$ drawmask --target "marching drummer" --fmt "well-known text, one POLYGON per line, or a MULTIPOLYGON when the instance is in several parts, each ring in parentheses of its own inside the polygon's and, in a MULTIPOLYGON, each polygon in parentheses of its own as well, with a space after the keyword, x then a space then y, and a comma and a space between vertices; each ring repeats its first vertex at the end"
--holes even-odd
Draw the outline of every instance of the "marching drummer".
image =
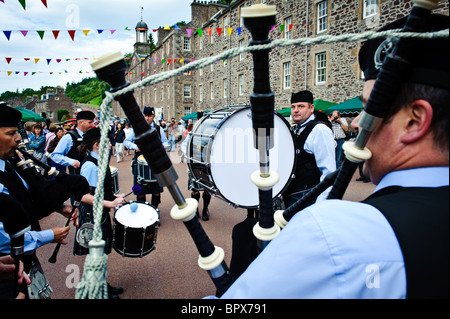
MULTIPOLYGON (((134 143, 135 135, 133 128, 131 128, 124 142, 124 146, 131 150, 135 150, 135 155, 132 162, 132 170, 134 178, 134 186, 139 185, 142 190, 140 194, 137 194, 137 201, 141 201, 146 202, 146 194, 152 194, 151 203, 156 209, 161 202, 161 193, 163 192, 163 188, 159 185, 152 173, 152 180, 155 180, 155 182, 148 182, 138 179, 138 171, 137 166, 138 162, 138 158, 141 154, 138 146, 134 143)), ((155 129, 159 136, 164 147, 167 149, 169 146, 168 140, 165 134, 163 129, 154 122, 155 115, 155 111, 153 107, 144 107, 143 114, 145 119, 150 126, 150 127, 155 129)))
MULTIPOLYGON (((77 149, 85 158, 82 164, 80 174, 86 178, 90 186, 91 192, 83 196, 80 206, 79 223, 75 237, 73 255, 85 255, 89 253, 88 242, 91 238, 93 229, 94 218, 93 213, 93 206, 95 190, 98 183, 98 158, 101 134, 99 128, 92 128, 84 134, 81 144, 77 149)), ((112 251, 113 233, 110 213, 110 209, 118 207, 122 205, 124 201, 123 195, 114 195, 112 177, 108 168, 104 181, 104 193, 102 221, 101 224, 103 240, 105 241, 105 246, 104 250, 107 255, 112 251)), ((118 299, 117 295, 123 292, 122 287, 113 287, 108 284, 108 293, 110 299, 118 299)))

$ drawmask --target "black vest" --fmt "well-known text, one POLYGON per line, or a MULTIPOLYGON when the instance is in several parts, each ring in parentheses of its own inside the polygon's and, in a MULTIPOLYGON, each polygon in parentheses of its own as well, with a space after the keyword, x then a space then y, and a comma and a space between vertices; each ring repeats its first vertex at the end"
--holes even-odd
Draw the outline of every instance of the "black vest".
POLYGON ((300 134, 295 136, 296 153, 300 152, 296 157, 296 165, 294 173, 295 177, 292 178, 288 187, 285 192, 285 194, 290 194, 311 188, 317 185, 320 181, 321 173, 317 166, 315 159, 314 154, 310 154, 305 151, 304 146, 307 138, 313 129, 319 122, 312 120, 306 125, 304 129, 300 134))
POLYGON ((400 244, 405 264, 407 284, 407 298, 449 298, 449 187, 428 188, 424 187, 406 187, 392 186, 381 190, 373 194, 362 202, 372 205, 382 212, 392 227, 400 244))
POLYGON ((80 161, 80 163, 81 163, 83 159, 82 156, 78 150, 78 146, 81 145, 82 139, 83 138, 79 135, 77 130, 75 128, 73 131, 69 131, 68 134, 72 137, 73 143, 72 147, 66 155, 68 157, 72 159, 80 161))
MULTIPOLYGON (((37 231, 41 230, 38 220, 44 217, 41 213, 41 211, 37 209, 39 205, 35 204, 35 201, 32 197, 31 192, 27 190, 23 183, 18 176, 12 176, 11 174, 0 171, 0 183, 4 185, 8 190, 11 196, 20 203, 24 210, 25 215, 28 216, 28 220, 30 221, 32 230, 37 231)), ((21 176, 28 182, 29 187, 32 187, 31 182, 26 180, 25 176, 21 176)))
MULTIPOLYGON (((107 170, 105 175, 104 184, 104 199, 109 201, 113 201, 116 197, 114 195, 113 184, 112 179, 111 172, 108 165, 107 170)), ((97 166, 98 166, 98 160, 93 157, 89 155, 88 155, 83 162, 83 165, 86 161, 90 161, 93 163, 97 166)), ((95 195, 95 189, 91 189, 91 195, 95 195)), ((109 207, 107 210, 109 211, 109 207)))

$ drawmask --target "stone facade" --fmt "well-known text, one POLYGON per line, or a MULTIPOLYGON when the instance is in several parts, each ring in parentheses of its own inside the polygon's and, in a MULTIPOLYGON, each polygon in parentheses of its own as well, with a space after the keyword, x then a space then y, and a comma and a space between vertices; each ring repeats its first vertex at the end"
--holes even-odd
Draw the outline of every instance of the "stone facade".
POLYGON ((52 124, 53 123, 57 122, 57 114, 58 110, 63 109, 67 109, 72 114, 74 114, 74 109, 75 105, 74 101, 64 94, 64 88, 56 88, 56 93, 53 89, 48 89, 46 94, 43 95, 40 100, 36 101, 34 112, 40 115, 45 112, 46 118, 51 120, 52 124))
MULTIPOLYGON (((335 1, 311 0, 238 0, 228 7, 213 2, 195 1, 191 4, 192 14, 192 21, 180 30, 160 30, 156 49, 150 55, 144 56, 134 53, 127 77, 128 81, 134 83, 150 75, 178 68, 193 59, 197 60, 216 55, 231 48, 248 45, 251 35, 242 24, 240 13, 242 8, 257 3, 264 2, 277 7, 277 25, 269 35, 272 40, 288 37, 292 39, 363 32, 378 29, 382 26, 409 13, 412 6, 412 0, 378 0, 374 13, 366 17, 364 11, 364 0, 335 1), (326 21, 326 28, 320 32, 318 25, 320 21, 326 21), (320 19, 320 12, 326 12, 324 19, 320 19), (188 36, 186 29, 192 29, 192 34, 188 36), (230 37, 227 28, 232 28, 232 33, 230 37), (202 36, 195 30, 202 29, 202 36), (285 25, 285 30, 281 31, 281 25, 285 25), (242 28, 239 35, 238 28, 242 28)), ((290 97, 292 93, 305 89, 312 91, 315 98, 340 103, 360 95, 363 84, 357 58, 361 42, 339 42, 295 47, 277 47, 270 52, 270 77, 272 90, 275 94, 275 108, 279 109, 290 106, 290 97), (320 76, 317 65, 323 60, 323 80, 320 76)), ((253 62, 250 52, 186 74, 180 74, 175 77, 155 85, 145 87, 135 91, 135 96, 141 108, 148 105, 161 109, 165 119, 173 117, 178 118, 192 112, 212 110, 228 105, 240 105, 249 103, 249 96, 253 89, 253 62)), ((448 15, 448 2, 441 4, 435 12, 448 15)), ((113 114, 124 116, 120 106, 114 101, 113 106, 113 114)))

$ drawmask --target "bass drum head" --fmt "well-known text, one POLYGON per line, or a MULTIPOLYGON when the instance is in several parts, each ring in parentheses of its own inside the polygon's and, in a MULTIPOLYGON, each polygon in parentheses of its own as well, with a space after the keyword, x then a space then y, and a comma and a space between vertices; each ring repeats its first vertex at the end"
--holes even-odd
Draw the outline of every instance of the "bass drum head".
MULTIPOLYGON (((259 206, 258 188, 250 181, 251 174, 259 170, 259 151, 254 147, 251 114, 251 109, 247 107, 235 112, 222 123, 212 143, 210 158, 210 169, 214 183, 224 198, 237 206, 248 208, 259 206)), ((274 114, 274 129, 273 133, 274 147, 269 151, 270 169, 278 173, 280 178, 278 183, 272 189, 273 198, 279 195, 287 186, 293 173, 295 161, 295 143, 288 122, 278 114, 274 114)))

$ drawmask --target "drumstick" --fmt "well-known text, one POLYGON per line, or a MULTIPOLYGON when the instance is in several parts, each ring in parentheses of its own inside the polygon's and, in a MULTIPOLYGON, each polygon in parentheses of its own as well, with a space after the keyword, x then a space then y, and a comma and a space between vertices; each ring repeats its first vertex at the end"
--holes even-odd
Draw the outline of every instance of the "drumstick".
POLYGON ((138 185, 134 185, 131 192, 123 196, 123 198, 124 198, 132 194, 137 195, 138 195, 142 192, 142 188, 138 185))

